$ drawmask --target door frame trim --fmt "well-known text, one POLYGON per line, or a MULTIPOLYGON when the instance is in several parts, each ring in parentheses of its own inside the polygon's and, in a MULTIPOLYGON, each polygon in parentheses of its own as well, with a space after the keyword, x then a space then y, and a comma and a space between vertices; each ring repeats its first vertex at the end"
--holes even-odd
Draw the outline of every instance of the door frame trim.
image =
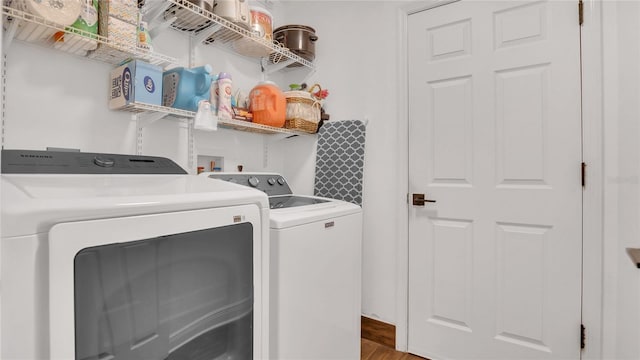
MULTIPOLYGON (((583 293, 582 314, 583 322, 587 328, 587 345, 582 354, 582 359, 601 359, 603 354, 603 305, 603 258, 606 254, 603 250, 604 213, 603 118, 603 64, 602 60, 603 48, 602 0, 584 0, 585 20, 581 30, 582 46, 582 131, 583 161, 588 164, 586 175, 586 186, 583 192, 583 293)), ((408 351, 409 248, 409 211, 408 196, 409 192, 408 103, 408 59, 407 28, 408 16, 414 13, 455 2, 460 0, 426 0, 399 7, 397 11, 397 38, 396 49, 398 56, 397 71, 398 121, 398 153, 396 170, 399 177, 397 212, 398 216, 396 264, 396 350, 408 351)), ((577 19, 577 0, 576 0, 576 21, 577 19)), ((576 347, 580 343, 576 338, 576 347)), ((576 164, 577 172, 580 164, 576 164)))
POLYGON ((408 173, 409 169, 408 118, 408 63, 407 26, 408 16, 415 13, 456 2, 461 0, 422 0, 398 7, 397 12, 397 39, 396 43, 397 65, 397 74, 398 122, 397 134, 398 138, 398 155, 396 163, 396 173, 399 177, 396 210, 398 217, 396 253, 396 350, 407 352, 408 348, 408 307, 409 289, 408 285, 409 263, 409 230, 409 182, 408 173))
POLYGON ((396 294, 395 299, 396 311, 396 350, 407 352, 408 346, 408 299, 409 295, 408 280, 408 229, 409 225, 408 202, 408 106, 407 45, 407 23, 409 11, 400 6, 397 10, 397 30, 396 53, 398 57, 397 64, 397 87, 396 92, 398 101, 397 112, 397 148, 396 175, 398 176, 396 202, 397 225, 396 230, 396 294))
MULTIPOLYGON (((584 21, 581 32, 582 92, 583 160, 587 165, 583 195, 583 276, 582 311, 582 321, 586 328, 586 346, 582 354, 582 359, 603 359, 603 333, 604 319, 603 304, 604 257, 606 252, 603 251, 604 241, 604 176, 605 172, 603 154, 605 154, 604 148, 603 79, 603 26, 602 17, 604 0, 585 0, 584 5, 584 21)), ((606 156, 615 156, 613 153, 606 156)))

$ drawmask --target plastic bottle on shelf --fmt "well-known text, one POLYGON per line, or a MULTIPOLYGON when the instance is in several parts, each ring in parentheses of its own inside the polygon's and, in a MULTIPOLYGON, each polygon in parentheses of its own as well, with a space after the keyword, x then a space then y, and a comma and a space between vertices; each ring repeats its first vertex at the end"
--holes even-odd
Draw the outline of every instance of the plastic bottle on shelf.
POLYGON ((264 81, 255 86, 251 91, 249 95, 250 103, 250 109, 253 115, 253 122, 259 124, 275 127, 284 127, 286 120, 286 109, 287 105, 285 96, 275 83, 268 81, 264 81))
POLYGON ((231 103, 232 87, 232 80, 231 75, 227 73, 221 72, 218 76, 218 118, 224 120, 229 120, 233 119, 233 111, 231 103))
POLYGON ((212 75, 212 81, 210 91, 210 100, 212 111, 216 116, 218 113, 218 102, 219 96, 218 79, 218 75, 212 75))
POLYGON ((149 31, 147 22, 140 19, 138 23, 137 35, 137 44, 138 48, 147 50, 151 51, 153 50, 151 42, 151 39, 149 31))
POLYGON ((212 68, 209 64, 191 69, 180 67, 168 70, 163 73, 163 105, 190 111, 197 111, 201 100, 210 100, 211 74, 212 68))

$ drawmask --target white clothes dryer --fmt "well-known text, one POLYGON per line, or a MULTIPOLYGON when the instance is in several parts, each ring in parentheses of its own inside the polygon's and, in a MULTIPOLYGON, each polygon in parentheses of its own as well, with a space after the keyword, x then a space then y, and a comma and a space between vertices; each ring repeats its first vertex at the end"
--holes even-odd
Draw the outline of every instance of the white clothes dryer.
POLYGON ((273 173, 214 173, 202 173, 211 178, 224 180, 259 189, 269 195, 270 211, 270 310, 270 354, 272 359, 360 359, 362 211, 359 206, 339 200, 310 196, 294 195, 283 176, 273 173))
POLYGON ((264 193, 241 186, 190 175, 170 160, 158 157, 70 152, 2 150, 0 270, 0 359, 127 359, 171 360, 231 358, 238 359, 268 358, 268 201, 264 193))

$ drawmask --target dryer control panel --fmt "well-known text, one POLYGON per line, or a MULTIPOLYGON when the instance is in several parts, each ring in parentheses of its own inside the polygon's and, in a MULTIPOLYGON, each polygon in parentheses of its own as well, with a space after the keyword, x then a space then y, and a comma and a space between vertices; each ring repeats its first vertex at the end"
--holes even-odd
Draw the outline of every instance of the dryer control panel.
POLYGON ((174 162, 168 158, 150 156, 113 154, 56 151, 13 150, 2 150, 1 173, 6 174, 187 174, 187 172, 174 162))
POLYGON ((293 194, 286 180, 280 174, 274 173, 206 173, 205 175, 211 178, 218 179, 235 183, 252 187, 264 192, 269 196, 286 195, 293 194))

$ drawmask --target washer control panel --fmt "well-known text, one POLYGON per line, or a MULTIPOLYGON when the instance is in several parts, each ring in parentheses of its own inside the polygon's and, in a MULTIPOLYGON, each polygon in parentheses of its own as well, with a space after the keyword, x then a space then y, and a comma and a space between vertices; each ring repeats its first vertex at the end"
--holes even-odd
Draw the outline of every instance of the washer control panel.
POLYGON ((281 175, 274 173, 210 173, 206 176, 210 178, 218 179, 235 183, 252 187, 264 192, 269 196, 286 195, 293 194, 286 180, 281 175))
POLYGON ((159 157, 136 155, 113 154, 55 151, 13 150, 2 150, 1 171, 5 174, 124 174, 187 174, 187 172, 170 159, 159 157))

